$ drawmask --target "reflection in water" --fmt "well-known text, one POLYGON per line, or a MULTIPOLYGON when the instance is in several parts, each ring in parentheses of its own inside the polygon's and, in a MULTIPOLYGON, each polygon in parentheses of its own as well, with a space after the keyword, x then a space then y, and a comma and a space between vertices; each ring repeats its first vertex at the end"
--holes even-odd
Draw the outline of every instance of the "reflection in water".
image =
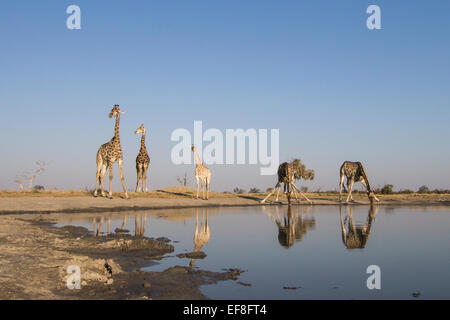
MULTIPOLYGON (((103 223, 104 219, 103 215, 99 220, 98 229, 97 228, 96 218, 93 218, 93 232, 95 236, 99 236, 101 233, 103 223)), ((109 222, 108 224, 108 234, 109 232, 109 222)))
POLYGON ((347 206, 348 216, 343 219, 342 214, 342 206, 339 207, 340 215, 340 222, 341 226, 342 240, 347 249, 360 249, 365 248, 369 238, 372 226, 372 223, 375 218, 376 212, 377 209, 371 204, 369 211, 366 221, 364 225, 355 225, 353 218, 353 210, 352 206, 347 206), (346 228, 346 223, 348 226, 348 231, 346 228))
MULTIPOLYGON (((135 221, 135 236, 144 236, 147 222, 147 214, 142 215, 134 215, 135 221)), ((102 215, 98 221, 98 227, 97 224, 97 219, 95 216, 93 219, 93 234, 96 236, 100 236, 102 232, 102 229, 104 221, 104 217, 102 215)), ((122 219, 122 224, 120 229, 118 228, 114 231, 119 232, 129 232, 125 230, 128 215, 124 215, 122 219)), ((108 216, 107 221, 107 234, 111 234, 111 216, 108 216)))
POLYGON ((145 235, 145 231, 147 219, 147 215, 145 214, 146 215, 141 215, 135 216, 135 236, 143 236, 145 235))
POLYGON ((303 217, 303 213, 298 214, 294 213, 292 208, 293 207, 289 206, 286 213, 284 214, 283 219, 280 215, 279 207, 275 207, 276 216, 272 212, 268 212, 269 217, 274 221, 278 228, 278 240, 281 246, 288 248, 292 247, 296 241, 301 241, 303 237, 308 231, 310 229, 314 229, 316 223, 314 217, 303 217))
MULTIPOLYGON (((199 223, 199 216, 198 209, 196 209, 196 222, 194 236, 193 240, 194 242, 194 252, 199 252, 205 244, 209 242, 210 238, 210 230, 208 218, 208 209, 202 209, 202 216, 200 226, 199 223)), ((191 267, 195 267, 195 259, 191 259, 189 266, 191 267)))

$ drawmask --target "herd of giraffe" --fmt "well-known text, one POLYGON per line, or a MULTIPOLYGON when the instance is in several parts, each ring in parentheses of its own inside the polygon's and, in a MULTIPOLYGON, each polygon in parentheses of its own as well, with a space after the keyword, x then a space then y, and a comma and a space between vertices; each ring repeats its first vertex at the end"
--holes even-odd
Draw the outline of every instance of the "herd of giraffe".
MULTIPOLYGON (((123 155, 119 135, 120 115, 125 112, 119 109, 119 105, 115 105, 109 114, 109 118, 116 117, 114 136, 110 141, 102 145, 98 150, 96 159, 97 163, 96 182, 93 196, 97 197, 98 191, 98 184, 100 181, 101 193, 102 197, 106 197, 104 190, 104 175, 109 168, 109 198, 112 198, 113 165, 118 162, 121 181, 125 198, 129 198, 125 185, 123 171, 123 155)), ((371 189, 368 177, 361 163, 355 162, 345 161, 340 168, 339 201, 342 201, 342 193, 345 177, 347 181, 348 196, 346 202, 353 201, 352 189, 355 182, 361 182, 366 189, 370 202, 379 201, 371 189)), ((285 162, 279 165, 278 172, 278 180, 275 186, 261 202, 264 203, 277 189, 276 203, 278 201, 281 184, 284 184, 284 188, 289 204, 291 203, 291 194, 293 193, 297 201, 299 201, 296 191, 312 205, 312 201, 308 199, 294 183, 294 169, 292 163, 285 162)), ((142 134, 140 151, 136 159, 137 181, 135 192, 148 192, 147 176, 150 160, 145 144, 146 130, 143 124, 135 131, 135 134, 142 134)), ((197 187, 196 198, 199 199, 199 189, 201 186, 202 192, 202 198, 208 201, 210 188, 211 172, 202 162, 198 154, 194 144, 191 149, 194 155, 196 165, 195 170, 195 175, 197 187)))

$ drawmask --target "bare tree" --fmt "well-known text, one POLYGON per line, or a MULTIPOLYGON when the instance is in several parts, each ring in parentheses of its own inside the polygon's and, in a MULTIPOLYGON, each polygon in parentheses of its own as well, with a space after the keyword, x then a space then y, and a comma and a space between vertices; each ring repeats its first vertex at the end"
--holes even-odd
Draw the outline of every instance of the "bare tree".
POLYGON ((180 184, 181 185, 185 187, 187 187, 188 183, 187 174, 186 172, 183 177, 177 176, 177 180, 180 184))
POLYGON ((19 175, 16 175, 15 182, 19 184, 19 187, 22 192, 24 189, 23 185, 24 181, 28 180, 28 190, 32 190, 33 186, 33 183, 36 178, 40 173, 45 171, 45 167, 47 167, 50 163, 51 162, 40 161, 36 161, 36 165, 39 167, 33 172, 25 172, 19 175))
POLYGON ((23 174, 19 175, 16 175, 16 176, 14 181, 19 184, 20 191, 23 191, 24 189, 23 185, 24 181, 26 178, 27 177, 23 174))

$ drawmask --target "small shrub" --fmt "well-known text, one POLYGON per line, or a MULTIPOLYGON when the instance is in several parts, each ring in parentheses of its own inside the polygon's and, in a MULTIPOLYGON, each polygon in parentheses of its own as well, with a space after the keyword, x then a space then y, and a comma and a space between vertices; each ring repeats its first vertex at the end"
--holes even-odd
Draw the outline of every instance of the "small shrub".
POLYGON ((249 193, 253 194, 257 193, 261 193, 260 189, 256 188, 251 188, 249 191, 249 193))
POLYGON ((246 191, 237 187, 233 189, 233 192, 236 194, 244 194, 245 192, 246 191))
POLYGON ((429 188, 425 185, 422 185, 420 188, 419 186, 418 193, 422 194, 426 193, 430 193, 430 192, 429 188))
POLYGON ((391 184, 387 184, 381 188, 380 193, 383 194, 390 195, 388 194, 393 194, 393 187, 395 187, 391 184))

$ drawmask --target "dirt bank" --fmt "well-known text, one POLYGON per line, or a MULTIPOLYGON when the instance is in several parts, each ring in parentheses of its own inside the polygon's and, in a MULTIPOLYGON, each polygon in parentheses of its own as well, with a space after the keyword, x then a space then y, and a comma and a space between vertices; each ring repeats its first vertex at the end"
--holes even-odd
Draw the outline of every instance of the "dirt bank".
MULTIPOLYGON (((181 189, 155 191, 146 194, 130 193, 130 199, 120 198, 120 194, 114 194, 114 199, 98 198, 90 197, 86 191, 72 191, 24 192, 0 192, 0 214, 65 213, 84 213, 89 212, 93 213, 127 211, 159 209, 206 207, 249 206, 259 206, 264 194, 250 194, 240 195, 220 193, 213 193, 208 201, 193 198, 193 189, 181 189)), ((380 202, 376 205, 450 205, 450 194, 441 195, 435 194, 411 194, 409 195, 379 195, 380 202)), ((338 194, 312 193, 306 195, 313 201, 314 205, 339 205, 338 194)), ((355 204, 369 204, 366 194, 354 194, 355 204)), ((272 196, 265 205, 274 204, 275 196, 272 196)), ((286 203, 285 195, 280 195, 281 200, 286 203)), ((302 200, 299 204, 309 205, 306 201, 302 200)))
POLYGON ((84 228, 78 227, 69 227, 57 228, 53 226, 52 215, 25 215, 0 215, 0 299, 202 299, 206 298, 199 290, 199 285, 215 283, 222 280, 237 279, 241 270, 231 270, 220 273, 198 270, 185 267, 174 267, 162 272, 144 272, 138 269, 150 265, 165 254, 173 251, 173 247, 168 239, 154 239, 121 234, 95 237, 84 228), (68 273, 66 269, 70 266, 79 266, 81 273, 81 290, 70 290, 67 286, 68 273))

